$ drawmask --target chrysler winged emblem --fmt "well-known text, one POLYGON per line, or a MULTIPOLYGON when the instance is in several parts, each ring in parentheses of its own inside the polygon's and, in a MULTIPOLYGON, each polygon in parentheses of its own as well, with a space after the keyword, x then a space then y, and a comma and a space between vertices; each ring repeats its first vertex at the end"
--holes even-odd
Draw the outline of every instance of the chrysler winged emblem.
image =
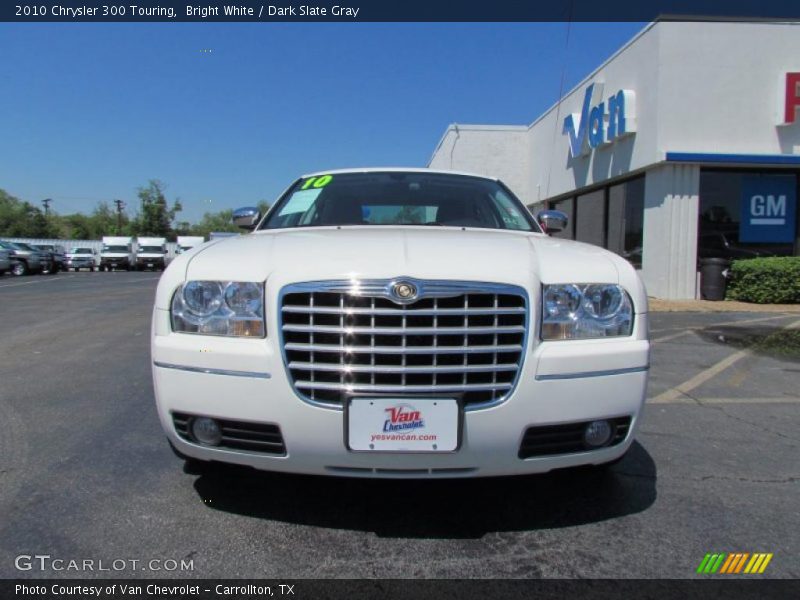
POLYGON ((409 282, 401 281, 393 284, 391 290, 393 296, 400 301, 405 302, 413 301, 417 297, 418 291, 416 286, 409 282))

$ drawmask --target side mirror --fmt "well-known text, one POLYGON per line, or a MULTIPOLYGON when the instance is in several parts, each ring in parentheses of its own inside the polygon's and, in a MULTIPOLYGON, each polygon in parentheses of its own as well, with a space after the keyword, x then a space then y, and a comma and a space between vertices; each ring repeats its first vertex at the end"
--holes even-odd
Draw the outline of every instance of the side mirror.
POLYGON ((251 230, 257 225, 261 217, 260 211, 254 207, 245 207, 234 210, 232 218, 233 223, 237 226, 244 229, 251 230))
POLYGON ((537 213, 537 220, 547 234, 562 231, 566 229, 568 222, 568 216, 563 212, 556 210, 544 210, 537 213))

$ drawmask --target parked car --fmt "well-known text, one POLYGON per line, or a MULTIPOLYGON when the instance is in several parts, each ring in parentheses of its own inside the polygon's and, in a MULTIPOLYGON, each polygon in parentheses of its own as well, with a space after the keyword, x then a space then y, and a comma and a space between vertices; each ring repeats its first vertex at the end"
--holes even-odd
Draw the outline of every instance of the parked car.
POLYGON ((740 244, 737 231, 715 231, 698 235, 698 258, 725 258, 731 260, 775 256, 776 254, 768 247, 748 246, 740 244))
POLYGON ((59 245, 47 244, 32 244, 32 247, 42 252, 49 253, 54 264, 54 272, 62 271, 66 270, 65 252, 63 247, 59 245))
POLYGON ((11 270, 11 263, 10 252, 4 248, 0 247, 0 276, 4 275, 11 270))
POLYGON ((277 471, 358 477, 437 478, 526 474, 582 465, 605 465, 620 459, 630 447, 639 426, 647 382, 649 349, 647 295, 630 262, 597 246, 547 236, 538 222, 552 232, 566 227, 565 213, 544 210, 536 220, 501 181, 484 177, 420 169, 395 170, 379 169, 316 173, 296 180, 263 219, 256 207, 236 210, 233 221, 253 233, 210 242, 173 260, 159 280, 153 314, 151 346, 156 404, 161 424, 175 452, 188 461, 218 461, 277 471))
POLYGON ((21 242, 15 242, 14 244, 19 248, 27 252, 39 254, 40 260, 42 266, 41 273, 51 275, 55 274, 57 270, 55 267, 55 260, 54 256, 51 252, 39 249, 29 244, 21 242))
POLYGON ((98 259, 96 254, 91 248, 83 247, 72 247, 66 254, 66 270, 71 269, 75 271, 85 268, 91 271, 97 270, 98 266, 98 259))
POLYGON ((186 252, 197 246, 202 245, 205 241, 204 236, 177 236, 177 246, 175 252, 176 255, 186 252))
POLYGON ((24 244, 0 240, 0 248, 7 250, 9 252, 11 261, 11 271, 14 275, 19 276, 34 273, 42 273, 48 265, 48 257, 31 247, 24 244))

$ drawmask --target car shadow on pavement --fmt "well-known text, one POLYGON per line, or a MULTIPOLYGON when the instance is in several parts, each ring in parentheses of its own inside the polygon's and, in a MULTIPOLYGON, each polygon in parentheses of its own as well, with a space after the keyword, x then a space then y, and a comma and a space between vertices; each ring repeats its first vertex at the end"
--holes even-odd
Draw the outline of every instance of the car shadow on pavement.
POLYGON ((656 496, 656 467, 651 455, 635 441, 623 460, 608 469, 581 468, 556 471, 544 475, 472 479, 424 480, 392 480, 286 475, 224 465, 210 465, 194 483, 201 502, 210 509, 257 518, 318 527, 374 532, 377 536, 399 538, 479 538, 490 532, 521 531, 567 527, 610 519, 644 511, 654 503, 656 496))

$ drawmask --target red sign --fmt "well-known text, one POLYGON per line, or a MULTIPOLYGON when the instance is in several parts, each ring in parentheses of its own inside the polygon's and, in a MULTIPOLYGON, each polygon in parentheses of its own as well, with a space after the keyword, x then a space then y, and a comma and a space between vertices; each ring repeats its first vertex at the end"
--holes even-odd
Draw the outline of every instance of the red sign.
POLYGON ((800 73, 794 72, 792 73, 786 73, 785 106, 784 123, 795 123, 797 115, 797 109, 800 108, 800 73))

